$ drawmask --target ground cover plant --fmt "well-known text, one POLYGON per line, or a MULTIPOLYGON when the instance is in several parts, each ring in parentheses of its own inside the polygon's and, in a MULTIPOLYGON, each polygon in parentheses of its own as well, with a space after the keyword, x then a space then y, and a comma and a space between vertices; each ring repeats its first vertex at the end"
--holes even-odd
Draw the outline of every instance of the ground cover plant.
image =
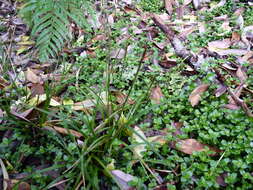
POLYGON ((90 4, 89 10, 79 1, 66 1, 59 7, 61 1, 29 1, 26 5, 24 1, 0 1, 0 36, 2 40, 0 48, 0 167, 0 186, 4 189, 138 189, 252 189, 253 171, 252 141, 253 137, 253 101, 252 70, 253 58, 253 40, 252 3, 248 1, 179 1, 175 0, 103 1, 95 1, 90 4), (50 27, 55 31, 44 40, 43 36, 50 27), (47 9, 38 9, 36 15, 36 7, 45 2, 47 9), (62 24, 62 28, 56 28, 52 20, 62 24), (83 25, 79 22, 82 16, 87 24, 83 25), (75 16, 72 11, 78 9, 75 16), (83 10, 77 8, 82 5, 83 10), (41 43, 48 47, 41 47, 41 43))

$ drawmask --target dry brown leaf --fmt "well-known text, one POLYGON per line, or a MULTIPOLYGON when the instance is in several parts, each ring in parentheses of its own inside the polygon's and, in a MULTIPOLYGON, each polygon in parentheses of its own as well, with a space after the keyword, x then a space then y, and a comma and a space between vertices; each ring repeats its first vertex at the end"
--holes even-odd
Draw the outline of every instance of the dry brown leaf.
POLYGON ((25 70, 25 76, 27 80, 28 81, 34 83, 39 83, 40 81, 40 77, 35 74, 32 69, 28 68, 26 72, 25 70))
POLYGON ((65 135, 71 134, 76 137, 79 138, 83 137, 84 136, 80 133, 74 130, 70 129, 62 128, 63 127, 61 127, 53 126, 48 128, 51 128, 58 132, 62 134, 66 134, 65 135))
MULTIPOLYGON (((186 139, 184 140, 179 140, 178 139, 176 148, 180 151, 186 154, 191 154, 196 151, 196 152, 200 152, 205 150, 205 149, 207 146, 210 150, 215 152, 216 153, 222 152, 222 151, 214 147, 208 146, 210 145, 203 144, 199 142, 195 139, 186 139)), ((214 155, 216 154, 211 154, 214 155)))
POLYGON ((9 81, 7 81, 3 78, 0 76, 0 89, 2 89, 10 85, 8 82, 9 81))
POLYGON ((238 110, 241 108, 235 104, 227 104, 225 105, 221 106, 225 108, 227 109, 234 110, 238 110))
POLYGON ((31 86, 31 97, 33 97, 37 95, 41 95, 45 93, 44 89, 44 85, 42 84, 36 83, 32 83, 31 86))
MULTIPOLYGON (((16 111, 12 110, 11 109, 10 113, 15 116, 28 122, 31 122, 27 119, 26 118, 27 114, 26 116, 26 113, 24 117, 24 113, 17 113, 16 111)), ((33 111, 31 109, 33 108, 29 109, 30 112, 30 110, 33 111)), ((28 112, 28 110, 26 111, 24 112, 28 112)))
POLYGON ((247 76, 247 75, 244 70, 243 70, 241 66, 239 66, 236 72, 236 75, 239 79, 241 83, 242 81, 242 83, 246 81, 248 77, 247 76))
POLYGON ((232 42, 236 42, 240 41, 241 37, 239 33, 235 32, 232 32, 232 36, 231 40, 232 42))
MULTIPOLYGON (((118 103, 122 105, 126 100, 127 96, 127 95, 119 91, 115 91, 117 92, 114 92, 114 94, 118 103)), ((128 97, 127 103, 129 104, 133 104, 136 102, 134 101, 130 98, 128 97)))
MULTIPOLYGON (((236 88, 233 92, 234 95, 238 98, 240 98, 242 91, 244 87, 243 83, 242 85, 241 83, 240 85, 236 87, 236 88)), ((228 95, 229 103, 229 104, 236 105, 237 105, 237 104, 231 95, 229 97, 228 95)))
POLYGON ((80 110, 84 110, 88 108, 91 108, 95 106, 95 100, 88 99, 80 102, 78 102, 74 103, 73 108, 73 110, 77 111, 80 110))
POLYGON ((226 86, 222 85, 221 85, 216 89, 215 94, 216 95, 214 96, 219 97, 225 93, 227 89, 226 86))
POLYGON ((193 107, 197 105, 198 105, 199 101, 200 101, 201 97, 200 95, 208 89, 209 85, 207 84, 202 84, 200 85, 192 91, 192 92, 189 97, 189 100, 190 102, 193 107))
POLYGON ((182 38, 185 38, 189 35, 196 30, 198 29, 194 26, 191 26, 186 29, 183 30, 183 32, 182 30, 178 36, 182 38))
POLYGON ((247 61, 251 58, 253 58, 253 51, 249 51, 242 57, 241 58, 242 62, 246 62, 247 61))
POLYGON ((213 41, 208 43, 208 49, 211 51, 213 51, 217 49, 226 49, 230 47, 232 43, 231 44, 231 39, 222 39, 224 40, 219 40, 213 41))
POLYGON ((160 87, 158 86, 157 86, 151 89, 151 95, 150 96, 151 100, 153 100, 156 104, 160 104, 161 98, 165 97, 164 96, 160 87))
POLYGON ((191 0, 184 0, 183 3, 183 5, 188 5, 193 1, 191 0))
POLYGON ((165 8, 169 14, 170 15, 172 15, 173 11, 173 8, 174 0, 164 0, 165 8))

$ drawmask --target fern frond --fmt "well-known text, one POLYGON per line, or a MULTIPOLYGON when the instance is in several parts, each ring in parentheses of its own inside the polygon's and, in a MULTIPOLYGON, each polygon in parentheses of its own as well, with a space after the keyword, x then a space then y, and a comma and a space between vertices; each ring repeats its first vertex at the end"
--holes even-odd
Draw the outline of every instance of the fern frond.
POLYGON ((46 61, 51 57, 55 57, 62 48, 64 44, 69 38, 70 36, 68 28, 70 24, 70 19, 72 19, 75 23, 81 27, 88 26, 84 18, 82 6, 85 2, 85 8, 89 11, 87 8, 88 3, 87 0, 28 0, 21 12, 23 16, 28 22, 32 29, 31 35, 36 38, 36 46, 38 49, 39 54, 39 58, 42 62, 46 61))

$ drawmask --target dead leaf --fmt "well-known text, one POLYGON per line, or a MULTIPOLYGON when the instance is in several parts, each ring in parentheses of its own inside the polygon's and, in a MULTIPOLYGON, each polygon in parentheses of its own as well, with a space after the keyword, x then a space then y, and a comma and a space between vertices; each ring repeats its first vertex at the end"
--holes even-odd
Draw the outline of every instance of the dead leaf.
MULTIPOLYGON (((46 101, 47 97, 47 95, 46 94, 42 94, 40 95, 36 95, 27 102, 28 105, 32 106, 36 106, 46 101)), ((52 106, 59 106, 62 105, 53 98, 51 98, 50 101, 49 105, 52 106)))
POLYGON ((45 93, 44 89, 44 85, 42 84, 36 83, 32 83, 30 87, 31 87, 31 97, 34 97, 36 95, 41 95, 45 93))
POLYGON ((167 143, 168 141, 164 135, 155 135, 157 136, 148 137, 147 140, 149 142, 157 143, 161 145, 163 145, 167 143))
POLYGON ((234 110, 238 110, 241 108, 235 104, 227 104, 225 105, 221 106, 225 108, 227 109, 234 110))
POLYGON ((248 51, 249 50, 239 49, 223 49, 225 50, 220 49, 220 50, 218 49, 213 52, 215 52, 221 56, 228 55, 240 56, 245 55, 248 51))
POLYGON ((232 36, 231 40, 232 42, 236 42, 240 41, 241 37, 239 33, 235 32, 232 32, 232 36))
POLYGON ((28 68, 26 72, 25 70, 25 74, 26 80, 28 80, 29 82, 36 83, 40 83, 40 77, 35 74, 32 69, 28 68))
POLYGON ((191 0, 184 0, 183 3, 183 5, 188 5, 193 1, 191 0))
POLYGON ((195 26, 190 26, 192 27, 189 27, 180 32, 180 34, 178 36, 181 38, 185 38, 197 29, 195 26))
MULTIPOLYGON (((210 145, 203 144, 199 142, 195 139, 186 139, 184 140, 178 140, 177 143, 176 148, 180 151, 186 154, 191 154, 196 151, 196 152, 200 152, 204 151, 206 147, 207 147, 212 151, 216 153, 218 153, 222 151, 214 147, 208 146, 210 145)), ((211 154, 214 155, 216 154, 211 154)))
POLYGON ((161 99, 164 97, 164 96, 160 87, 158 86, 157 86, 153 88, 152 87, 151 92, 150 99, 154 101, 156 104, 160 104, 161 99))
POLYGON ((240 58, 242 62, 246 62, 251 58, 253 58, 253 51, 248 51, 244 56, 240 58))
POLYGON ((202 0, 193 0, 193 5, 195 9, 198 9, 200 7, 201 1, 202 0))
POLYGON ((127 174, 119 170, 112 170, 111 173, 114 177, 117 182, 117 183, 120 187, 120 189, 125 190, 133 190, 136 188, 132 188, 134 187, 128 185, 129 182, 133 180, 134 180, 134 176, 133 176, 129 174, 127 174))
POLYGON ((222 85, 220 85, 215 91, 215 96, 218 97, 219 97, 225 93, 227 89, 226 86, 222 85))
POLYGON ((15 189, 17 188, 19 190, 29 190, 31 189, 30 185, 26 182, 22 182, 24 181, 20 182, 19 180, 13 179, 9 179, 11 180, 7 180, 8 187, 7 190, 13 190, 16 184, 19 183, 16 187, 15 189))
POLYGON ((215 51, 217 49, 226 49, 230 47, 232 43, 231 44, 231 40, 227 38, 227 39, 213 41, 208 43, 208 49, 211 51, 215 51))
POLYGON ((59 133, 66 135, 72 134, 74 136, 78 138, 80 138, 84 136, 80 133, 74 130, 70 129, 62 128, 63 127, 51 126, 47 126, 47 124, 45 124, 45 128, 51 130, 49 129, 53 129, 59 133))
POLYGON ((192 92, 189 97, 189 100, 190 102, 193 107, 197 105, 198 105, 199 101, 200 101, 201 97, 200 95, 208 89, 209 85, 207 84, 202 84, 200 85, 192 91, 192 92))
MULTIPOLYGON (((127 96, 127 95, 119 91, 116 91, 112 93, 115 95, 115 96, 118 103, 122 105, 126 100, 127 96)), ((129 104, 133 104, 136 102, 132 100, 132 99, 128 97, 127 103, 129 104)))
POLYGON ((242 68, 243 67, 239 66, 236 72, 236 76, 239 78, 240 82, 244 83, 247 79, 248 78, 246 73, 245 72, 242 68))
POLYGON ((3 78, 0 76, 0 89, 3 89, 10 85, 8 81, 7 81, 3 78))
POLYGON ((140 158, 144 157, 142 155, 142 153, 146 151, 146 144, 145 140, 147 140, 146 136, 145 135, 141 129, 137 126, 135 126, 134 129, 135 132, 132 135, 132 137, 135 143, 138 143, 138 145, 136 145, 133 149, 134 154, 137 158, 141 157, 140 158))
POLYGON ((73 108, 73 110, 77 111, 80 110, 84 110, 88 108, 91 108, 95 106, 95 102, 97 101, 94 100, 89 99, 79 102, 74 103, 73 108))
POLYGON ((170 15, 172 15, 173 11, 173 8, 174 0, 164 0, 165 8, 169 14, 170 15))

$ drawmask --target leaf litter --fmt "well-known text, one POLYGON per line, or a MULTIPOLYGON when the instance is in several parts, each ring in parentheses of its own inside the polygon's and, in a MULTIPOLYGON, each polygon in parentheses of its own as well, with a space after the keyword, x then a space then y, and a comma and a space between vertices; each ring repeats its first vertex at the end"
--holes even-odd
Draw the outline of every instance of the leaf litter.
MULTIPOLYGON (((211 87, 216 84, 218 86, 214 92, 216 97, 226 96, 228 100, 228 105, 221 105, 231 110, 242 109, 249 117, 253 117, 251 111, 247 104, 243 99, 248 91, 246 83, 249 77, 246 73, 248 69, 241 64, 253 60, 253 55, 251 50, 253 45, 253 30, 252 26, 245 26, 243 17, 244 9, 239 9, 234 12, 234 16, 236 16, 236 27, 232 26, 230 19, 227 15, 221 15, 214 19, 222 23, 220 27, 221 31, 215 34, 215 38, 211 40, 201 47, 199 52, 193 52, 187 45, 189 37, 194 35, 199 36, 204 35, 208 30, 208 24, 195 14, 205 9, 211 11, 225 5, 226 1, 223 0, 218 3, 210 3, 209 1, 191 0, 184 0, 182 5, 176 0, 164 0, 164 6, 165 14, 147 13, 141 11, 135 7, 132 1, 125 1, 124 11, 130 12, 142 22, 142 26, 134 29, 135 33, 136 35, 146 33, 149 40, 153 43, 154 47, 164 59, 160 60, 155 60, 161 68, 162 72, 170 72, 169 69, 178 64, 178 59, 172 59, 175 57, 182 59, 186 67, 185 72, 198 73, 199 66, 201 67, 200 57, 226 59, 228 55, 237 59, 236 64, 224 63, 220 66, 231 73, 218 74, 209 67, 207 71, 215 74, 217 79, 213 84, 198 83, 197 87, 188 95, 188 99, 193 109, 197 109, 202 97, 203 93, 211 91, 211 87), (220 78, 227 78, 232 76, 238 79, 239 83, 232 86, 220 78), (163 42, 157 42, 154 36, 158 35, 161 31, 165 34, 166 38, 163 42), (171 19, 173 14, 178 15, 176 20, 171 19), (167 46, 171 47, 172 51, 167 53, 167 46), (240 33, 236 31, 239 27, 243 31, 240 33), (173 58, 167 57, 169 53, 173 58), (188 7, 192 5, 193 9, 188 7), (152 26, 149 26, 151 21, 152 26)), ((31 60, 24 59, 22 55, 29 55, 33 49, 34 42, 27 37, 27 27, 20 21, 15 23, 19 29, 12 38, 15 42, 16 52, 14 51, 15 59, 20 59, 27 63, 26 70, 23 70, 26 81, 22 83, 23 88, 29 87, 31 90, 31 94, 27 103, 29 106, 38 107, 47 100, 44 85, 46 80, 56 82, 56 73, 45 71, 41 68, 33 68, 36 64, 31 60)), ((147 146, 145 141, 162 145, 166 145, 183 153, 190 155, 196 152, 202 152, 210 149, 213 153, 208 156, 215 156, 222 152, 219 148, 205 144, 194 138, 187 138, 179 139, 178 136, 182 135, 183 123, 175 122, 171 125, 177 130, 175 132, 163 131, 158 135, 147 137, 140 127, 134 127, 135 132, 140 135, 133 134, 132 137, 135 146, 133 150, 136 155, 141 158, 143 157, 143 152, 147 151, 147 146), (166 139, 167 134, 171 134, 177 139, 171 142, 166 139)), ((89 99, 77 102, 72 101, 65 101, 60 97, 51 97, 48 104, 53 107, 70 106, 73 111, 85 111, 93 109, 96 105, 97 100, 89 99)), ((95 43, 107 40, 107 36, 103 34, 97 34, 89 41, 86 44, 88 48, 80 47, 63 50, 69 54, 74 53, 96 56, 92 47, 95 43)), ((119 170, 112 170, 111 173, 116 179, 123 189, 132 189, 128 184, 134 177, 119 170)), ((163 89, 158 84, 151 89, 150 96, 150 100, 158 105, 168 101, 163 93, 163 89)), ((129 54, 133 53, 134 46, 130 45, 125 48, 112 49, 111 58, 116 59, 123 59, 129 54)), ((72 129, 68 130, 64 128, 52 125, 47 127, 61 134, 66 135, 70 134, 78 138, 84 137, 82 134, 72 129)), ((16 110, 11 111, 12 114, 21 119, 28 121, 27 117, 35 108, 29 108, 24 111, 16 110)), ((120 44, 131 38, 135 40, 128 32, 129 28, 133 29, 129 26, 121 29, 122 35, 116 40, 120 44)), ((127 95, 119 89, 113 93, 117 102, 120 106, 125 103, 127 95)), ((9 81, 0 75, 0 89, 8 91, 8 88, 13 81, 9 81)), ((222 187, 227 185, 224 180, 228 174, 223 174, 217 177, 217 183, 222 187)), ((117 19, 114 14, 110 14, 108 18, 108 24, 114 25, 117 19)), ((1 39, 6 42, 7 32, 1 34, 1 39)), ((98 18, 97 23, 93 23, 97 28, 101 27, 100 18, 98 18)), ((144 59, 149 60, 153 55, 152 51, 144 59)), ((127 101, 128 104, 136 104, 130 97, 127 101)), ((0 119, 4 112, 0 108, 0 119)), ((111 104, 106 101, 106 97, 102 99, 106 104, 111 104)), ((21 66, 17 64, 17 70, 21 66)), ((58 81, 61 80, 59 76, 58 81)))

